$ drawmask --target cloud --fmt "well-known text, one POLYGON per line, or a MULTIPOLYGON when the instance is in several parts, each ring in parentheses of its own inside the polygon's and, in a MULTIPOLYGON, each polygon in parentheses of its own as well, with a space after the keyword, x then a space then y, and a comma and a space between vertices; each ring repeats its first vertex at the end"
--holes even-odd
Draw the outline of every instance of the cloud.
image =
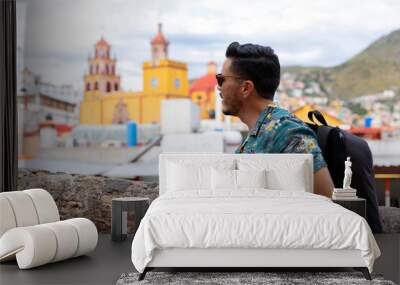
POLYGON ((206 63, 211 60, 216 61, 221 67, 227 45, 233 41, 257 43, 273 47, 278 54, 283 65, 314 65, 331 66, 341 63, 362 50, 373 41, 395 29, 400 28, 400 1, 360 0, 349 1, 343 0, 332 1, 292 0, 270 1, 256 0, 246 3, 240 0, 199 0, 195 1, 173 0, 166 1, 156 0, 17 0, 17 4, 27 3, 27 12, 24 42, 25 50, 25 63, 46 80, 74 84, 78 88, 83 88, 82 75, 87 67, 87 56, 92 54, 95 42, 103 35, 112 45, 112 53, 116 55, 118 60, 117 70, 122 78, 122 87, 126 90, 142 90, 142 62, 150 59, 150 40, 155 35, 158 22, 162 22, 164 33, 170 41, 170 58, 188 63, 189 78, 194 78, 206 73, 206 63))

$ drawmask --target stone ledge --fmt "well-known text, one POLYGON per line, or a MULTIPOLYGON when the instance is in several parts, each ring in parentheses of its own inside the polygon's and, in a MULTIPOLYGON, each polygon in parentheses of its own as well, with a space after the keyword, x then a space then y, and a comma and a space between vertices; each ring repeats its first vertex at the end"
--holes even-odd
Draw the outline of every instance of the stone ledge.
MULTIPOLYGON (((146 197, 153 201, 158 195, 158 183, 152 183, 105 177, 101 176, 92 176, 74 175, 62 173, 53 173, 45 171, 31 171, 27 169, 19 169, 18 178, 18 190, 22 190, 34 188, 42 188, 48 191, 52 195, 55 200, 59 210, 61 220, 79 217, 87 218, 93 221, 96 225, 99 232, 106 233, 110 233, 111 229, 111 204, 112 198, 121 197, 146 197)), ((135 227, 135 223, 131 219, 128 230, 135 227)))

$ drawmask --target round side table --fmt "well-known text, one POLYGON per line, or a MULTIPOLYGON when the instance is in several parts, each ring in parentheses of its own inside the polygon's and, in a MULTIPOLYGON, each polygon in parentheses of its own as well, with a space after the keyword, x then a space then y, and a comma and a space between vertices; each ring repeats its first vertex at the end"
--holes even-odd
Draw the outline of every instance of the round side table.
POLYGON ((111 237, 113 241, 124 241, 127 237, 127 232, 128 212, 133 212, 135 216, 136 226, 135 233, 150 204, 150 199, 142 197, 123 197, 119 198, 112 198, 111 233, 111 237))

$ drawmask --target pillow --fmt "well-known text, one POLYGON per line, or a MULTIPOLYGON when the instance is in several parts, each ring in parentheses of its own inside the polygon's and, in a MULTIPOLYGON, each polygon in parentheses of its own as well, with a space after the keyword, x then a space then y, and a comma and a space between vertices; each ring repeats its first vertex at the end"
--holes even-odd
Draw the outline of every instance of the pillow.
POLYGON ((170 161, 166 164, 167 180, 166 178, 167 191, 203 190, 211 190, 211 168, 224 169, 224 171, 228 171, 234 169, 235 165, 235 161, 231 160, 217 160, 213 161, 207 160, 200 160, 178 159, 180 160, 170 161))
POLYGON ((305 186, 306 184, 305 178, 306 179, 303 163, 301 166, 294 165, 289 171, 284 171, 276 169, 272 169, 267 171, 267 188, 275 190, 279 190, 298 191, 306 192, 305 186))
POLYGON ((214 190, 238 190, 242 188, 266 188, 267 185, 266 180, 266 170, 258 170, 253 171, 243 170, 229 170, 217 169, 213 168, 211 172, 211 188, 214 190))
POLYGON ((266 169, 266 174, 267 188, 273 190, 305 191, 306 191, 306 185, 310 182, 307 180, 307 176, 306 161, 296 161, 284 159, 276 159, 273 161, 266 162, 261 159, 241 159, 237 161, 239 170, 253 171, 261 169, 266 169))
POLYGON ((267 172, 264 168, 263 170, 254 171, 248 170, 236 170, 237 182, 237 188, 267 188, 267 172))
POLYGON ((211 173, 211 189, 215 190, 220 189, 235 190, 236 188, 236 170, 229 170, 212 168, 211 173))
POLYGON ((208 189, 210 188, 210 179, 206 178, 210 176, 210 167, 198 167, 191 165, 185 165, 173 163, 170 163, 168 167, 168 188, 172 191, 183 191, 187 190, 208 189))

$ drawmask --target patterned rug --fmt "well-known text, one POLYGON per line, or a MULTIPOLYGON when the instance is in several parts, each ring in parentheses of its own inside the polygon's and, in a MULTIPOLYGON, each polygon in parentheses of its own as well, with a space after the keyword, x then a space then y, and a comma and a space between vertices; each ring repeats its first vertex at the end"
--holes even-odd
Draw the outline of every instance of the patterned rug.
POLYGON ((366 280, 361 272, 148 272, 144 280, 138 281, 139 273, 132 273, 122 274, 116 284, 118 285, 149 284, 155 284, 159 285, 168 284, 176 285, 197 284, 211 284, 215 285, 220 284, 225 285, 238 284, 236 285, 249 284, 293 285, 302 284, 322 284, 326 285, 365 284, 396 285, 392 281, 384 280, 382 276, 378 275, 372 275, 373 281, 366 280))

